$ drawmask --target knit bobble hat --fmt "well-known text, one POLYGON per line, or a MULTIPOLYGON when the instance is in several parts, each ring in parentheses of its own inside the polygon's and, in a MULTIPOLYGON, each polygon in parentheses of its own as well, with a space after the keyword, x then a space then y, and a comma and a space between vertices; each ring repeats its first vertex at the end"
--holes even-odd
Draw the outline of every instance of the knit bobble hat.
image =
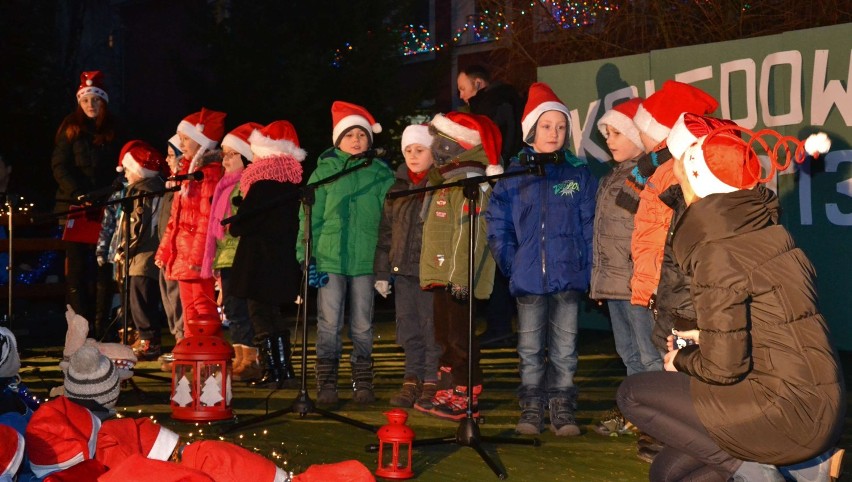
POLYGON ((675 81, 667 80, 663 85, 661 89, 650 96, 641 103, 634 118, 634 122, 639 131, 658 143, 664 141, 681 113, 686 112, 703 115, 711 114, 718 106, 718 102, 712 96, 700 89, 691 85, 675 81))
POLYGON ((9 378, 17 375, 21 366, 18 352, 16 339, 14 335, 8 328, 0 327, 0 378, 9 378))
POLYGON ((602 116, 597 125, 604 138, 608 138, 606 126, 608 125, 627 137, 634 144, 644 151, 644 146, 640 137, 639 132, 634 123, 633 119, 642 101, 642 98, 631 98, 613 107, 602 116))
POLYGON ((108 409, 113 409, 118 399, 120 389, 119 378, 116 368, 111 361, 100 353, 98 349, 90 345, 84 345, 71 356, 68 370, 64 384, 66 397, 79 401, 91 400, 108 409))
POLYGON ((403 132, 401 139, 401 147, 403 151, 411 144, 420 144, 427 147, 427 148, 431 146, 434 139, 431 133, 430 134, 428 125, 422 124, 408 125, 403 132))

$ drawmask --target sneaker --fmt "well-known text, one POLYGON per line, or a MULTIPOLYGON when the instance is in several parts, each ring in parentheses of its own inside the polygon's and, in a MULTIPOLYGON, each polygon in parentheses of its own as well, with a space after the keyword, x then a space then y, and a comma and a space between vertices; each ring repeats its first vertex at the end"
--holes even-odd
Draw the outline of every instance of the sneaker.
POLYGON ((406 408, 412 408, 414 404, 420 397, 421 390, 419 381, 415 378, 410 377, 406 377, 403 382, 400 392, 390 398, 390 403, 392 406, 406 408))
POLYGON ((157 360, 162 352, 160 344, 150 340, 144 340, 140 339, 133 344, 131 348, 139 361, 150 361, 157 360))
POLYGON ((625 419, 618 408, 615 408, 606 413, 606 415, 594 426, 594 431, 599 434, 605 436, 616 436, 628 434, 632 434, 631 425, 625 419))
MULTIPOLYGON (((453 390, 451 398, 443 403, 436 405, 429 413, 440 418, 457 421, 461 420, 467 416, 468 405, 467 400, 467 388, 464 386, 458 386, 453 390)), ((479 418, 478 405, 478 398, 482 390, 482 384, 473 387, 472 405, 471 409, 473 418, 479 418)))
POLYGON ((840 477, 845 449, 839 449, 833 448, 828 451, 813 458, 794 465, 777 467, 786 479, 798 482, 812 482, 835 481, 840 477))

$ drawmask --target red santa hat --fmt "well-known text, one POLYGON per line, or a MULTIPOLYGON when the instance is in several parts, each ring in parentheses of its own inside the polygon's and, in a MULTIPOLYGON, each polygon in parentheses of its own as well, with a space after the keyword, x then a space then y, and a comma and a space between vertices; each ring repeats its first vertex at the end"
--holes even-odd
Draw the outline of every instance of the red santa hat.
POLYGON ((267 458, 230 443, 214 440, 193 442, 182 450, 181 465, 202 471, 218 481, 236 481, 244 479, 244 474, 252 474, 254 480, 258 482, 282 482, 290 479, 286 473, 267 458))
POLYGON ((222 147, 228 147, 238 152, 249 161, 252 161, 253 155, 249 141, 249 138, 255 130, 264 128, 261 124, 250 122, 245 124, 241 125, 234 129, 225 136, 221 143, 222 147))
POLYGON ((140 454, 152 459, 168 461, 179 441, 179 436, 174 432, 154 422, 148 418, 122 418, 105 421, 98 434, 96 457, 110 467, 116 466, 127 457, 133 454, 140 454))
POLYGON ((716 128, 726 125, 736 125, 733 121, 685 112, 683 112, 673 126, 667 138, 667 146, 674 159, 680 159, 686 151, 688 147, 697 142, 699 138, 708 134, 716 128))
POLYGON ((691 85, 671 80, 666 80, 661 89, 650 96, 641 103, 634 118, 634 122, 639 130, 656 142, 659 143, 665 140, 681 113, 686 112, 703 115, 710 114, 718 108, 718 102, 712 96, 700 89, 691 85))
MULTIPOLYGON (((539 82, 531 84, 528 94, 528 99, 523 112, 522 121, 522 133, 524 142, 531 145, 533 143, 535 133, 534 128, 541 115, 548 111, 557 111, 563 113, 566 117, 568 134, 571 132, 570 115, 569 109, 561 101, 547 84, 539 82)), ((567 144, 569 135, 566 136, 566 142, 567 144)))
POLYGON ((43 482, 91 482, 97 480, 100 476, 108 472, 108 468, 101 461, 94 459, 90 459, 81 462, 71 467, 58 472, 54 472, 43 479, 43 482))
POLYGON ((306 156, 306 151, 300 148, 298 136, 294 127, 289 121, 283 120, 279 120, 252 132, 248 139, 251 149, 258 158, 284 155, 291 156, 300 162, 304 160, 306 156))
POLYGON ((224 121, 226 114, 222 112, 202 108, 201 111, 191 114, 184 118, 179 124, 177 128, 177 133, 182 133, 190 138, 200 145, 205 150, 211 149, 215 148, 223 137, 224 133, 224 121))
POLYGON ((410 144, 420 144, 429 148, 433 141, 433 137, 429 130, 428 125, 424 124, 415 124, 407 126, 403 132, 401 139, 401 149, 404 151, 410 144))
POLYGON ((329 464, 316 464, 312 465, 304 472, 293 478, 293 482, 324 482, 335 481, 358 482, 375 482, 375 478, 367 467, 357 460, 350 460, 329 464))
POLYGON ((365 108, 358 105, 342 101, 335 101, 331 108, 333 127, 332 141, 336 147, 339 143, 341 135, 353 127, 361 127, 368 135, 372 146, 373 134, 377 134, 382 132, 382 127, 365 108))
MULTIPOLYGON (((128 457, 116 466, 112 466, 109 471, 98 478, 98 482, 124 482, 128 481, 139 482, 214 482, 213 478, 205 473, 177 463, 148 459, 138 453, 128 457)), ((245 473, 240 479, 248 477, 245 473)))
POLYGON ((25 443, 23 436, 15 429, 7 425, 0 424, 0 440, 3 440, 0 444, 0 477, 5 476, 14 476, 23 460, 25 443))
POLYGON ((108 103, 109 101, 108 95, 105 90, 103 82, 104 78, 101 71, 88 71, 82 73, 80 77, 80 84, 77 91, 76 96, 78 103, 79 103, 85 95, 96 95, 108 103))
POLYGON ((25 438, 32 471, 39 478, 55 472, 66 469, 95 456, 97 437, 101 422, 89 410, 61 396, 42 404, 34 413, 26 429, 25 438))
POLYGON ((167 165, 163 156, 159 151, 145 141, 139 140, 132 140, 125 144, 120 153, 119 158, 119 163, 116 169, 119 172, 127 171, 133 173, 142 178, 148 178, 156 176, 166 169, 167 165))
POLYGON ((503 169, 500 163, 500 154, 502 143, 502 136, 497 125, 487 117, 482 115, 458 112, 451 112, 444 115, 438 114, 432 119, 431 124, 435 129, 453 140, 467 150, 477 146, 481 144, 490 164, 486 168, 486 175, 496 175, 502 173, 503 169))
POLYGON ((772 179, 777 171, 787 170, 794 159, 798 164, 804 161, 806 153, 816 157, 830 148, 830 142, 824 133, 813 134, 804 142, 790 136, 785 136, 773 130, 765 129, 756 133, 735 125, 720 125, 686 149, 683 159, 685 176, 696 195, 703 198, 715 193, 728 193, 744 189, 751 189, 759 183, 765 183, 772 179), (769 160, 769 169, 766 177, 761 177, 762 167, 753 145, 759 145, 766 153, 769 160), (770 137, 773 142, 773 148, 763 137, 770 137), (750 139, 744 140, 738 135, 742 132, 750 139), (780 160, 783 154, 784 160, 780 160))
POLYGON ((635 145, 644 151, 644 146, 642 142, 637 128, 633 121, 633 119, 643 99, 641 98, 632 98, 614 106, 601 117, 597 125, 604 138, 608 138, 608 133, 606 127, 608 125, 627 137, 635 145))

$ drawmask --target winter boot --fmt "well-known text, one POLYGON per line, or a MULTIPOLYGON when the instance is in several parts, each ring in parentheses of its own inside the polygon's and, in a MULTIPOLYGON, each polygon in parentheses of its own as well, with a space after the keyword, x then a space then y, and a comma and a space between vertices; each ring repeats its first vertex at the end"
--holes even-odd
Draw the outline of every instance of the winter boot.
POLYGON ((420 395, 415 403, 414 408, 420 411, 427 412, 431 411, 433 407, 433 399, 436 397, 438 389, 438 382, 433 380, 434 381, 425 381, 422 383, 420 395))
POLYGON ((241 371, 242 381, 249 381, 258 379, 263 376, 263 370, 260 365, 259 354, 259 348, 243 345, 243 357, 241 361, 241 371))
POLYGON ((233 344, 232 347, 234 351, 234 357, 231 361, 231 368, 232 380, 237 381, 243 381, 242 375, 243 367, 243 360, 244 354, 243 350, 246 345, 238 344, 233 344))
POLYGON ((317 403, 327 405, 339 402, 337 387, 338 367, 339 360, 335 359, 317 359, 315 368, 316 372, 318 396, 317 397, 317 403))
POLYGON ((549 407, 551 424, 550 429, 558 436, 576 436, 580 434, 580 430, 575 418, 576 403, 578 391, 576 387, 570 387, 568 391, 563 395, 554 397, 549 399, 549 407))
POLYGON ((390 398, 390 403, 392 406, 406 408, 412 408, 415 402, 420 398, 421 390, 421 385, 417 377, 410 377, 406 376, 404 380, 400 392, 390 398))
POLYGON ((266 387, 272 384, 278 384, 282 377, 281 372, 281 368, 276 351, 277 346, 272 337, 267 337, 263 339, 258 347, 260 354, 260 358, 262 370, 262 374, 260 378, 249 381, 249 386, 256 387, 266 387))
POLYGON ((521 398, 519 405, 521 409, 521 415, 515 429, 515 433, 526 435, 539 435, 543 429, 544 411, 545 405, 544 401, 537 397, 521 398))
POLYGON ((290 333, 288 329, 284 331, 277 333, 272 336, 277 365, 280 372, 280 377, 278 381, 278 388, 293 388, 298 385, 298 381, 295 376, 291 360, 292 352, 292 347, 290 341, 290 333))
POLYGON ((373 362, 371 358, 365 361, 352 361, 352 384, 354 392, 353 399, 356 403, 366 404, 374 402, 376 399, 373 390, 373 362))

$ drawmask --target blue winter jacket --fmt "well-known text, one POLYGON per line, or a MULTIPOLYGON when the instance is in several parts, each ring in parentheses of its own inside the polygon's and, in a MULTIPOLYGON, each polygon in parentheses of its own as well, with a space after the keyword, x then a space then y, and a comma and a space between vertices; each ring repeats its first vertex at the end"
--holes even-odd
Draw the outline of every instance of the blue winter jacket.
MULTIPOLYGON (((485 213, 489 246, 499 268, 510 280, 510 291, 513 296, 552 294, 568 290, 586 291, 589 287, 592 258, 592 233, 595 209, 595 195, 598 183, 585 163, 567 150, 560 150, 560 162, 544 164, 544 176, 526 174, 499 179, 494 187, 490 203, 485 213)), ((515 155, 511 161, 507 173, 526 169, 515 155)), ((520 153, 533 151, 526 147, 520 153)))

